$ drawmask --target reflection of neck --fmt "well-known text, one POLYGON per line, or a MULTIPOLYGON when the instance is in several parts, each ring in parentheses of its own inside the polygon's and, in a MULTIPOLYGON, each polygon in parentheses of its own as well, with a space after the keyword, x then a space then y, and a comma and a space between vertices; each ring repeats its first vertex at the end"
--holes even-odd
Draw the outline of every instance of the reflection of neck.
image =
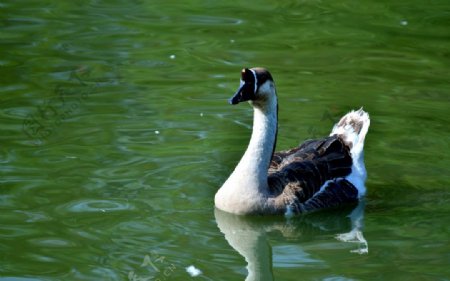
POLYGON ((227 240, 233 248, 239 252, 245 259, 248 264, 247 266, 248 274, 246 281, 250 281, 273 280, 272 269, 272 254, 270 245, 269 245, 265 234, 260 234, 253 237, 254 233, 249 233, 244 236, 236 237, 239 239, 234 239, 233 243, 229 240, 227 240))
POLYGON ((265 230, 251 225, 251 221, 247 221, 245 217, 241 217, 229 214, 216 209, 215 214, 216 220, 219 228, 224 235, 227 241, 238 253, 244 257, 247 263, 248 277, 244 280, 249 281, 273 281, 272 266, 272 257, 271 248, 267 241, 265 230))

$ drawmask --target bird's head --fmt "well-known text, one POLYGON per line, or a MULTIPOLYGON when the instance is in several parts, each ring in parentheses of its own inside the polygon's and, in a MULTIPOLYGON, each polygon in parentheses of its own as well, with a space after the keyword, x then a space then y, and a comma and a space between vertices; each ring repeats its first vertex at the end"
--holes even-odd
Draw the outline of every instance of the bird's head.
POLYGON ((276 92, 273 79, 269 71, 263 68, 256 67, 254 68, 246 68, 241 71, 241 75, 240 86, 236 93, 229 99, 229 103, 233 105, 237 104, 241 102, 248 101, 254 106, 262 107, 272 100, 276 99, 276 92))

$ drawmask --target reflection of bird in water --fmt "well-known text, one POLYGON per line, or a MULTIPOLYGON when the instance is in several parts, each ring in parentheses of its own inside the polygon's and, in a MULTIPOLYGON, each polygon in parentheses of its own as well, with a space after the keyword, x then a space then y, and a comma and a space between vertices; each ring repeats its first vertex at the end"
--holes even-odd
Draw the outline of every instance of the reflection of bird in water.
POLYGON ((359 248, 351 251, 352 252, 362 254, 368 253, 368 244, 365 238, 364 238, 362 230, 364 225, 364 208, 365 202, 361 201, 355 209, 351 213, 349 216, 351 220, 352 224, 352 230, 347 233, 338 234, 336 237, 339 240, 345 242, 357 243, 359 248))
MULTIPOLYGON (((362 254, 369 252, 367 242, 364 238, 362 232, 364 212, 364 203, 362 200, 354 209, 348 208, 326 212, 314 213, 302 216, 294 217, 288 220, 277 217, 249 217, 234 215, 215 209, 215 216, 217 224, 220 230, 224 235, 228 243, 246 260, 248 273, 246 281, 268 281, 274 279, 272 271, 272 248, 268 241, 268 234, 276 232, 282 233, 283 237, 289 240, 298 240, 304 237, 314 237, 318 235, 327 233, 336 234, 336 238, 343 242, 358 242, 358 249, 351 251, 362 254)), ((301 243, 297 246, 301 247, 301 243)))

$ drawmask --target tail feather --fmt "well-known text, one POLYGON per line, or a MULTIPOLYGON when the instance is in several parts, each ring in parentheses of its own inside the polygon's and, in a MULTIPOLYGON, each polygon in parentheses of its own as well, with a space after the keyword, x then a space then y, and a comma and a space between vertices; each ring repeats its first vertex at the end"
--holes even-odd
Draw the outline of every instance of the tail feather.
POLYGON ((330 135, 331 136, 336 135, 341 138, 348 147, 349 147, 353 162, 352 165, 352 171, 350 175, 345 178, 352 183, 358 190, 359 197, 363 196, 366 191, 365 185, 366 175, 367 177, 364 161, 364 155, 363 151, 365 138, 370 124, 370 119, 368 113, 361 108, 360 110, 350 112, 341 118, 339 122, 335 124, 330 135))

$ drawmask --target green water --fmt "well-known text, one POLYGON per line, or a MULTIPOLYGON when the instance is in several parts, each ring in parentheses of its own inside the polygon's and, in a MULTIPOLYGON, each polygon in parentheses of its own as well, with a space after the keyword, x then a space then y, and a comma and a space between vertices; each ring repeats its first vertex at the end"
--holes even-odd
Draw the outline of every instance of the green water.
POLYGON ((449 133, 450 77, 450 2, 444 1, 266 1, 255 3, 244 1, 79 1, 70 4, 60 1, 5 1, 0 6, 0 280, 245 280, 249 264, 251 280, 450 280, 449 133), (214 194, 232 170, 245 149, 250 135, 252 112, 248 105, 230 106, 225 102, 238 86, 241 67, 262 66, 269 68, 277 84, 280 107, 279 149, 286 149, 306 139, 327 135, 341 114, 362 106, 370 113, 372 121, 366 142, 367 198, 357 209, 337 210, 293 218, 241 218, 214 211, 214 194), (350 232, 356 225, 368 244, 339 241, 337 235, 350 232), (192 278, 185 270, 191 264, 203 272, 192 278), (232 242, 247 245, 246 260, 232 242))

